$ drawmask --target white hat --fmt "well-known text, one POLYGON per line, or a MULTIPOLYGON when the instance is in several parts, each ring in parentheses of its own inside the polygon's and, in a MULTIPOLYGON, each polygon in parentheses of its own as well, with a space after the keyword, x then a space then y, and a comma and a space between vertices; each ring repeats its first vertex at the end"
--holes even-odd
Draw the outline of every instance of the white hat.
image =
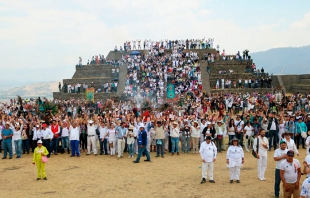
POLYGON ((10 122, 7 122, 4 124, 9 125, 10 125, 10 122))
POLYGON ((42 140, 38 140, 37 143, 38 144, 42 144, 42 140))
POLYGON ((139 128, 142 128, 140 127, 145 128, 144 124, 142 123, 140 123, 139 126, 139 128))
POLYGON ((93 120, 89 120, 88 123, 91 124, 93 123, 93 120))
POLYGON ((19 123, 17 123, 16 122, 15 127, 20 127, 19 123))
POLYGON ((39 125, 36 125, 36 127, 39 127, 39 125))
POLYGON ((206 123, 207 125, 211 124, 211 122, 207 121, 206 123))

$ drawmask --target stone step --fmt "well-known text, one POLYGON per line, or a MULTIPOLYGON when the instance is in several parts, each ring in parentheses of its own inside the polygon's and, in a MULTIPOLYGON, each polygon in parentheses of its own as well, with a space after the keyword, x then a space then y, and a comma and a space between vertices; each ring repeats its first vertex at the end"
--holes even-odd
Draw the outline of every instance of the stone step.
POLYGON ((301 91, 306 92, 304 91, 310 92, 310 84, 292 84, 291 86, 291 90, 295 92, 299 92, 301 91))
POLYGON ((210 79, 210 80, 214 80, 218 78, 221 79, 221 78, 230 79, 234 79, 238 80, 240 78, 244 79, 245 78, 249 79, 250 78, 255 78, 253 79, 259 78, 260 80, 263 76, 264 78, 268 75, 264 74, 259 76, 257 76, 251 73, 235 73, 223 75, 215 74, 211 72, 210 79))
POLYGON ((304 75, 300 75, 299 78, 302 79, 310 79, 310 74, 302 74, 304 75))
POLYGON ((69 79, 65 79, 63 80, 63 84, 72 84, 79 83, 84 84, 84 83, 88 85, 89 87, 92 83, 93 84, 95 88, 100 88, 102 87, 102 83, 109 82, 111 82, 113 79, 110 77, 95 77, 91 78, 85 78, 69 79))
POLYGON ((303 78, 302 78, 299 80, 299 84, 310 84, 310 77, 309 79, 303 78))
MULTIPOLYGON (((69 93, 53 92, 53 98, 56 99, 66 100, 75 99, 84 100, 85 98, 85 93, 76 94, 74 93, 69 93)), ((121 97, 120 98, 119 94, 113 93, 105 93, 101 92, 99 93, 95 93, 94 95, 95 101, 99 101, 104 102, 108 99, 112 99, 118 102, 121 97)))
POLYGON ((221 93, 225 94, 230 93, 246 93, 246 92, 250 93, 254 92, 259 93, 271 93, 272 91, 272 89, 270 88, 254 88, 256 89, 248 88, 244 88, 240 89, 236 88, 232 88, 230 89, 211 89, 211 93, 221 93))

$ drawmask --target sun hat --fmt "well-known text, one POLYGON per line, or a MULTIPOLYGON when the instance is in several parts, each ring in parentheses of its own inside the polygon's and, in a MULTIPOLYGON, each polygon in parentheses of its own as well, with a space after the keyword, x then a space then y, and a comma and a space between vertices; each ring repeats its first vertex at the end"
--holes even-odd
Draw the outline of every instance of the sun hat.
POLYGON ((93 123, 93 120, 89 120, 88 123, 91 124, 93 123))
POLYGON ((139 126, 139 128, 145 128, 144 124, 142 123, 140 123, 139 126))
POLYGON ((42 140, 38 140, 37 143, 38 144, 42 144, 42 140))
POLYGON ((239 144, 240 140, 235 137, 231 140, 230 139, 231 144, 235 141, 237 141, 239 144))

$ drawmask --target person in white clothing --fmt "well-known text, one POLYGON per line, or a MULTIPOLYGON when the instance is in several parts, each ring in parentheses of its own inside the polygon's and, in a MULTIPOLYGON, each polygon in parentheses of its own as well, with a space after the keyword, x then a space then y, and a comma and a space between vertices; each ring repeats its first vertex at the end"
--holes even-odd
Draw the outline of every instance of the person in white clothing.
POLYGON ((258 136, 254 139, 253 149, 257 156, 258 174, 258 179, 262 181, 266 180, 264 176, 266 168, 267 168, 267 150, 269 149, 269 145, 268 140, 265 136, 265 130, 263 129, 261 129, 258 136))
POLYGON ((303 173, 307 175, 307 178, 303 181, 302 186, 300 193, 300 198, 310 198, 310 155, 307 155, 303 163, 304 166, 303 173))
POLYGON ((96 129, 98 128, 97 124, 93 120, 89 120, 88 122, 87 129, 87 154, 85 155, 90 155, 91 153, 91 145, 92 147, 92 151, 95 155, 96 157, 97 153, 97 148, 96 133, 96 129))
POLYGON ((110 154, 112 158, 115 154, 116 140, 116 134, 115 125, 116 124, 112 123, 111 122, 110 127, 107 132, 107 133, 104 138, 108 136, 109 140, 110 154))
POLYGON ((209 181, 211 183, 215 183, 214 178, 213 180, 214 163, 216 160, 217 152, 217 148, 213 142, 211 142, 211 136, 206 136, 206 141, 205 141, 201 144, 199 152, 202 160, 202 179, 201 184, 205 183, 207 178, 206 172, 207 173, 208 171, 209 181))
POLYGON ((130 125, 128 130, 126 134, 127 140, 128 150, 129 154, 129 158, 134 158, 134 139, 135 141, 134 137, 135 135, 133 131, 134 130, 134 126, 132 125, 130 125))
MULTIPOLYGON (((310 136, 308 136, 305 142, 306 150, 307 155, 309 155, 310 153, 310 136)), ((295 152, 295 151, 294 150, 294 152, 295 152)))
MULTIPOLYGON (((296 153, 298 157, 299 155, 299 153, 294 141, 291 137, 293 136, 293 133, 286 131, 288 132, 284 132, 282 135, 283 140, 285 141, 287 145, 287 149, 289 150, 293 150, 294 152, 295 153, 296 153)), ((307 154, 308 156, 309 149, 307 149, 307 154)), ((310 147, 308 144, 309 148, 310 148, 310 147)))
POLYGON ((275 193, 275 197, 279 197, 280 187, 281 178, 280 177, 280 170, 281 162, 286 159, 287 155, 287 150, 288 152, 287 145, 287 144, 285 140, 281 140, 280 143, 280 148, 276 149, 274 153, 274 161, 276 161, 275 179, 274 189, 275 193))
POLYGON ((237 183, 240 183, 240 171, 241 167, 244 163, 244 153, 242 148, 239 144, 239 138, 238 140, 235 136, 231 141, 231 145, 228 148, 226 156, 226 162, 230 172, 230 183, 233 183, 233 180, 236 180, 237 183))
POLYGON ((250 142, 250 146, 253 142, 254 128, 252 127, 250 122, 248 121, 245 127, 244 128, 245 136, 244 134, 245 138, 244 136, 245 140, 245 148, 248 153, 249 151, 249 144, 250 142))
POLYGON ((298 198, 299 196, 299 183, 301 176, 300 162, 296 159, 294 159, 294 151, 290 150, 288 152, 287 150, 287 155, 286 160, 281 161, 280 170, 280 174, 281 180, 283 183, 283 194, 285 198, 290 198, 293 194, 293 198, 298 198))
POLYGON ((76 155, 78 157, 80 157, 79 143, 80 133, 80 123, 77 121, 73 121, 71 124, 70 121, 68 118, 68 116, 66 116, 66 120, 68 121, 69 133, 69 138, 71 150, 71 154, 70 157, 74 157, 76 155))
POLYGON ((38 124, 32 129, 33 135, 33 139, 32 137, 33 143, 33 152, 35 148, 34 144, 35 145, 37 145, 37 142, 39 139, 40 141, 42 136, 40 126, 38 124))

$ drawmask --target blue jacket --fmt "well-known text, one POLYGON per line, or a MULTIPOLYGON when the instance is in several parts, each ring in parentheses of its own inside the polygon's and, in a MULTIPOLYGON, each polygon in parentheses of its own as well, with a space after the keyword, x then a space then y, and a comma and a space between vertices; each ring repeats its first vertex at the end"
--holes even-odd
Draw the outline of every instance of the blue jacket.
POLYGON ((147 144, 147 134, 145 130, 144 130, 140 131, 140 132, 138 136, 138 145, 141 145, 146 146, 147 144))

